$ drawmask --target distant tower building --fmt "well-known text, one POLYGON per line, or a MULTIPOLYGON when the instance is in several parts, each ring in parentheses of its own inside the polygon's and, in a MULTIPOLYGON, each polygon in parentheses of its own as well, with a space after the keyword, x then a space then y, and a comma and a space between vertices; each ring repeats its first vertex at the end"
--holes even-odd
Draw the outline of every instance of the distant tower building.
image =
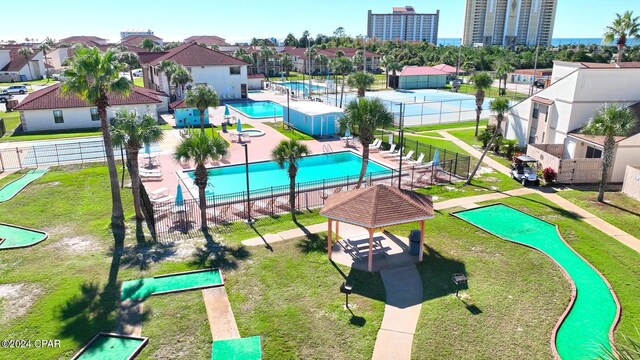
POLYGON ((466 0, 466 5, 463 38, 463 46, 495 45, 513 47, 517 45, 535 45, 550 46, 551 42, 557 4, 557 0, 466 0))
POLYGON ((149 29, 128 29, 120 32, 121 39, 123 39, 129 36, 134 35, 154 35, 153 31, 149 29))
POLYGON ((437 44, 439 14, 439 10, 431 14, 424 13, 419 15, 412 6, 406 6, 402 7, 393 7, 393 12, 390 14, 373 14, 371 10, 368 11, 367 37, 382 40, 409 41, 425 41, 433 44, 437 44))

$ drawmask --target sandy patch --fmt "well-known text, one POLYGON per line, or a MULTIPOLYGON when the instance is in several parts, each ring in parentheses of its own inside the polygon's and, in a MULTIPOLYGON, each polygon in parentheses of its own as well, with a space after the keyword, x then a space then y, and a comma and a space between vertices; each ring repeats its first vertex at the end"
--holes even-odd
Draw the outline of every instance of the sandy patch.
POLYGON ((4 323, 26 314, 33 304, 44 292, 41 286, 35 284, 19 283, 12 284, 4 284, 0 285, 0 304, 3 304, 0 308, 0 322, 4 323))
POLYGON ((124 247, 122 255, 122 264, 128 267, 137 267, 144 266, 161 261, 182 261, 192 259, 196 253, 200 250, 206 249, 204 239, 199 239, 190 238, 171 241, 166 241, 141 245, 129 245, 124 247))
POLYGON ((59 251, 62 251, 75 254, 89 253, 94 252, 98 252, 102 250, 101 244, 99 240, 90 236, 68 236, 60 239, 49 245, 48 248, 59 251))
POLYGON ((495 172, 493 168, 486 166, 481 166, 476 173, 476 176, 484 174, 493 173, 495 172))

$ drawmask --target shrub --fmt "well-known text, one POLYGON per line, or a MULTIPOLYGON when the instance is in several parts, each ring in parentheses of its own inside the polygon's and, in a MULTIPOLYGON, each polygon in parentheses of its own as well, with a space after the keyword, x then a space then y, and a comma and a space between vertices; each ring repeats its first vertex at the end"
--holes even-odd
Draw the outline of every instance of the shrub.
POLYGON ((493 134, 494 133, 487 128, 477 136, 477 139, 482 143, 482 147, 483 149, 486 148, 493 134))
POLYGON ((502 142, 502 149, 505 153, 505 157, 510 158, 512 158, 514 154, 518 149, 518 140, 516 139, 504 139, 502 142))
POLYGON ((555 181, 557 177, 557 173, 553 168, 549 167, 548 167, 544 169, 543 172, 542 176, 545 182, 545 183, 549 184, 555 181))

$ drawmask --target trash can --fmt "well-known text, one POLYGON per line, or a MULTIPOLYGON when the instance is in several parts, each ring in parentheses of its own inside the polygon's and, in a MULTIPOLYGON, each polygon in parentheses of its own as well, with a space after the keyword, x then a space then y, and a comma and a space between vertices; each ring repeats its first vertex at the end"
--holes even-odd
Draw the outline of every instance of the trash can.
POLYGON ((420 245, 420 231, 418 230, 411 230, 409 237, 409 254, 414 256, 418 256, 419 255, 420 245))

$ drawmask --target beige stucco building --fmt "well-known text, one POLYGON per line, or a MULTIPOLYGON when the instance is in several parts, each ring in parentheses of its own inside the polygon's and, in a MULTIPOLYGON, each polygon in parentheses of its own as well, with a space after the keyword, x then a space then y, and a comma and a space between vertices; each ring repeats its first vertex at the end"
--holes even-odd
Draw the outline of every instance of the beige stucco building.
POLYGON ((513 47, 517 45, 535 45, 550 46, 552 37, 557 5, 557 0, 466 0, 465 17, 463 35, 463 45, 468 46, 495 45, 513 47))

